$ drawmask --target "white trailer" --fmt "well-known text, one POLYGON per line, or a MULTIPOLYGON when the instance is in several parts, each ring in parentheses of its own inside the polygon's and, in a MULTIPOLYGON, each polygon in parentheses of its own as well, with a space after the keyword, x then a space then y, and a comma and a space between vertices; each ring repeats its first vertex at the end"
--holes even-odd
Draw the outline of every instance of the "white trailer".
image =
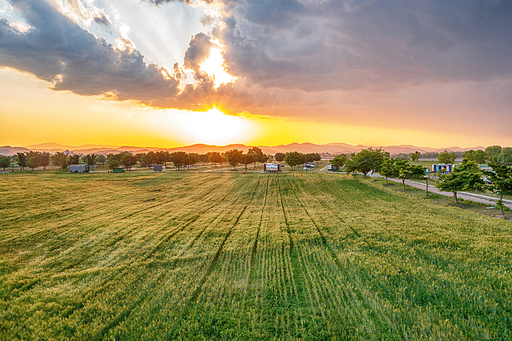
POLYGON ((281 165, 279 164, 271 163, 267 163, 265 164, 264 165, 264 171, 267 172, 280 172, 281 170, 281 165))
POLYGON ((75 164, 73 165, 69 165, 69 172, 72 173, 78 172, 80 173, 89 172, 89 165, 85 164, 75 164))

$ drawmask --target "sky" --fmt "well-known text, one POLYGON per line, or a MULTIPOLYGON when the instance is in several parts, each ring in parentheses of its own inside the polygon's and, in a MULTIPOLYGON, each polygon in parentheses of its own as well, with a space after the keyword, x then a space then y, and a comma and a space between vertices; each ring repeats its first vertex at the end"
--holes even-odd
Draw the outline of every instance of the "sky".
POLYGON ((295 142, 364 144, 385 146, 403 144, 430 147, 512 145, 512 8, 511 1, 490 0, 438 1, 345 0, 0 0, 0 145, 24 146, 43 143, 149 146, 167 148, 198 143, 217 144, 277 145, 295 142))

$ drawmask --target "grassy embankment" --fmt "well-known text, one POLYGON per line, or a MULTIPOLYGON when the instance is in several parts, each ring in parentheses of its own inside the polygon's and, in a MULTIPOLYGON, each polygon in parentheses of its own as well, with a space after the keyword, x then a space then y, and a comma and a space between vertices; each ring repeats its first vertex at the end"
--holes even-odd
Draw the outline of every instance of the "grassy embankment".
POLYGON ((512 223, 443 205, 346 176, 304 173, 284 174, 174 173, 5 175, 0 178, 0 331, 3 339, 199 339, 203 338, 234 339, 329 339, 333 337, 365 340, 376 339, 510 339, 512 335, 512 223))

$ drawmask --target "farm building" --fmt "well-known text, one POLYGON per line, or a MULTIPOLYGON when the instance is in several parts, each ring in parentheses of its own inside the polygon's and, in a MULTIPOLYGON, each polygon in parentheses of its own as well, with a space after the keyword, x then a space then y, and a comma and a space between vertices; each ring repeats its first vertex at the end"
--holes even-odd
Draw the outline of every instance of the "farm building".
POLYGON ((75 164, 73 165, 69 165, 69 167, 68 168, 70 173, 80 172, 79 173, 89 172, 89 165, 85 164, 75 164))
POLYGON ((270 173, 279 172, 281 171, 281 164, 270 163, 266 163, 265 165, 264 163, 264 172, 272 172, 270 173))

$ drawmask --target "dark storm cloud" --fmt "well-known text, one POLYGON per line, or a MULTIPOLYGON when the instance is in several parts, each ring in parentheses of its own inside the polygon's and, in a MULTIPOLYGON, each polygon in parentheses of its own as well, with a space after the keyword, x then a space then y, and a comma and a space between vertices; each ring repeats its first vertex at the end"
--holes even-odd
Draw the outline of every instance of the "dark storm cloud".
POLYGON ((421 83, 428 80, 443 81, 475 80, 479 81, 512 73, 512 63, 509 57, 512 51, 512 1, 409 1, 405 2, 387 1, 287 1, 225 0, 226 16, 224 20, 228 28, 219 34, 227 46, 226 60, 232 73, 248 77, 255 82, 267 87, 296 88, 306 90, 349 89, 363 87, 382 88, 421 83))
MULTIPOLYGON (((11 4, 22 15, 31 27, 27 32, 21 32, 5 19, 0 19, 0 65, 31 73, 37 77, 52 83, 52 90, 68 90, 80 95, 103 95, 107 98, 123 100, 137 100, 147 104, 181 108, 195 108, 200 103, 208 103, 208 97, 214 96, 212 80, 202 73, 198 78, 199 84, 195 87, 188 86, 180 95, 179 85, 182 70, 176 65, 172 73, 154 64, 146 64, 142 55, 138 50, 117 50, 101 38, 95 37, 58 11, 48 1, 12 0, 11 4)), ((191 45, 185 56, 186 66, 197 69, 207 53, 206 48, 211 44, 207 35, 199 34, 191 38, 191 45)))

